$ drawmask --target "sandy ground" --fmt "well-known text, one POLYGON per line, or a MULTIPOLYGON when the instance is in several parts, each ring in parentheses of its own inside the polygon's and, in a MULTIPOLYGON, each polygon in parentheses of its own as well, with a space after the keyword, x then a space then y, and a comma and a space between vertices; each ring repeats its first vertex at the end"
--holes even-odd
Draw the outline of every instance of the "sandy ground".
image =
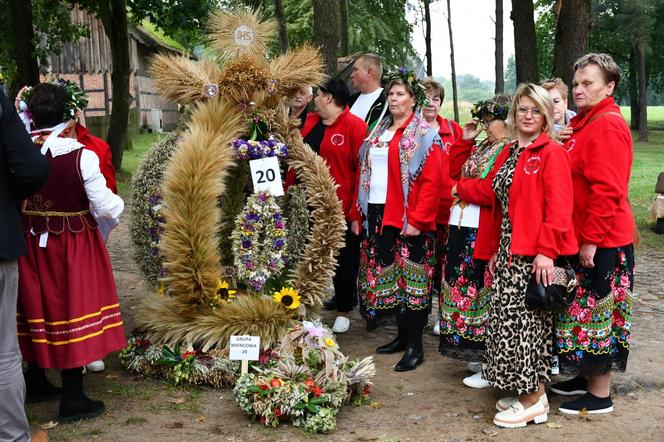
MULTIPOLYGON (((424 339, 425 361, 416 371, 400 374, 391 369, 401 355, 376 355, 377 374, 372 391, 373 404, 360 408, 346 407, 339 413, 337 431, 330 435, 310 435, 288 424, 273 430, 250 421, 235 404, 230 390, 217 390, 205 387, 175 388, 164 382, 132 376, 122 369, 116 355, 106 357, 107 370, 102 373, 86 375, 86 390, 92 398, 105 400, 107 412, 101 417, 85 422, 58 426, 48 431, 52 441, 87 440, 112 441, 150 441, 339 440, 381 441, 572 440, 594 441, 623 440, 664 440, 664 307, 664 254, 642 249, 638 254, 635 291, 638 295, 633 323, 633 344, 626 374, 615 375, 613 385, 614 413, 600 417, 569 417, 555 411, 563 399, 550 394, 551 411, 548 421, 557 425, 529 425, 526 429, 504 430, 493 427, 494 405, 499 395, 491 389, 475 390, 463 386, 461 379, 468 374, 463 363, 437 354, 437 338, 427 333, 424 339)), ((108 244, 127 330, 131 331, 135 311, 147 288, 133 260, 127 225, 127 209, 124 222, 112 233, 108 244)), ((346 355, 358 357, 374 354, 374 348, 392 339, 396 331, 388 327, 367 333, 359 314, 355 313, 349 332, 337 338, 346 355)), ((28 414, 34 428, 57 419, 58 402, 54 401, 28 407, 28 414)), ((323 319, 330 325, 335 317, 325 312, 323 319)), ((55 372, 48 375, 58 382, 59 375, 55 372)))

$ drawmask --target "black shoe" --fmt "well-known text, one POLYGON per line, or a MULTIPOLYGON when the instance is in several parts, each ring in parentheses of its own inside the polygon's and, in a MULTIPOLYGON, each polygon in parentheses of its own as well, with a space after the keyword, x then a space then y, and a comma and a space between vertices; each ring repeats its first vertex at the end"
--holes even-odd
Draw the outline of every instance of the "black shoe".
POLYGON ((409 344, 401 360, 397 363, 395 367, 395 371, 400 372, 410 371, 416 369, 418 365, 422 364, 423 360, 423 352, 421 344, 419 345, 411 345, 409 344))
POLYGON ((26 386, 26 403, 30 404, 52 400, 60 399, 62 392, 62 388, 54 386, 47 378, 43 369, 38 372, 31 370, 24 375, 26 386))
POLYGON ((337 309, 337 305, 336 300, 334 297, 330 299, 325 301, 324 301, 323 305, 325 310, 335 310, 337 309))
POLYGON ((393 354, 405 350, 407 346, 407 339, 408 329, 403 327, 399 327, 397 336, 394 340, 387 344, 380 346, 376 348, 376 352, 380 354, 393 354))
POLYGON ((550 389, 554 393, 565 396, 581 395, 586 394, 587 390, 587 380, 580 376, 562 382, 551 384, 550 389))
POLYGON ((613 407, 611 397, 600 398, 588 392, 582 396, 571 401, 565 402, 559 407, 559 411, 563 413, 577 415, 583 412, 583 410, 589 414, 598 414, 609 413, 613 411, 613 407))
POLYGON ((70 423, 84 419, 88 419, 96 417, 100 415, 106 410, 103 402, 90 399, 83 393, 82 393, 64 395, 60 403, 59 412, 59 423, 70 423))

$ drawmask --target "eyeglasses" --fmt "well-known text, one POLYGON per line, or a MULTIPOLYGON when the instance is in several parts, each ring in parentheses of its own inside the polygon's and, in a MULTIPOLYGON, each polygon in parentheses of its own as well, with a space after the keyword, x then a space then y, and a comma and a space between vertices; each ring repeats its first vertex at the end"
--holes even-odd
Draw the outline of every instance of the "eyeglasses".
POLYGON ((533 118, 538 118, 542 116, 543 114, 541 110, 537 108, 528 108, 523 106, 519 106, 518 108, 517 106, 517 114, 522 117, 526 116, 529 112, 533 118))

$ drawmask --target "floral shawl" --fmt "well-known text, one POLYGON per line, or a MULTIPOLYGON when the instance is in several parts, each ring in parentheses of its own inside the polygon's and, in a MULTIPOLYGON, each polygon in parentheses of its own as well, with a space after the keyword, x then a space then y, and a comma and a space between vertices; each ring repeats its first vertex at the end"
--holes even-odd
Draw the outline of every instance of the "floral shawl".
POLYGON ((462 175, 467 178, 480 178, 484 179, 494 162, 500 152, 507 143, 507 139, 500 139, 491 144, 487 138, 474 148, 469 157, 464 164, 462 168, 462 175))
MULTIPOLYGON (((420 116, 415 114, 404 130, 399 141, 399 155, 402 187, 404 200, 404 212, 403 219, 405 228, 407 223, 406 216, 406 209, 408 205, 408 193, 421 173, 428 155, 434 144, 442 146, 442 142, 437 132, 420 116)), ((370 157, 369 153, 371 147, 379 142, 379 138, 393 123, 392 117, 388 114, 376 129, 360 148, 359 156, 360 166, 360 179, 358 191, 358 206, 364 217, 364 228, 368 229, 367 215, 368 211, 368 200, 370 187, 371 171, 370 157)))

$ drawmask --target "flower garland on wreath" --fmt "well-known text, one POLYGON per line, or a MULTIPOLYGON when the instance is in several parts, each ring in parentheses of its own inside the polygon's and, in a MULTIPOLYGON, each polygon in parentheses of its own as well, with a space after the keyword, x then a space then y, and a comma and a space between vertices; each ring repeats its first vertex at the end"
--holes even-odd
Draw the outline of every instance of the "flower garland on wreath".
POLYGON ((232 235, 234 256, 234 264, 237 269, 238 279, 245 281, 253 291, 260 292, 269 278, 273 275, 277 274, 285 267, 287 241, 286 222, 274 197, 269 192, 261 191, 250 195, 244 209, 236 219, 236 227, 232 235))

